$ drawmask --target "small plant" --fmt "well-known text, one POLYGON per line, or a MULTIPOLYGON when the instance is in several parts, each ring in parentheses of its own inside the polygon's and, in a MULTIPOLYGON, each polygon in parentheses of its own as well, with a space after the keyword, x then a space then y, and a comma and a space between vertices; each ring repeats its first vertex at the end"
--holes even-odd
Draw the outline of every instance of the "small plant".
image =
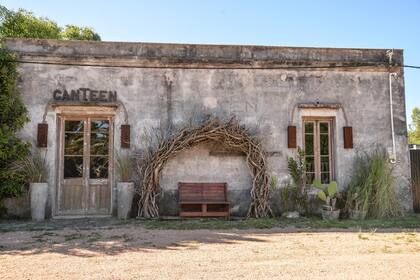
POLYGON ((302 215, 302 212, 307 214, 308 212, 307 186, 306 165, 304 149, 303 151, 299 146, 295 157, 288 157, 287 161, 288 167, 289 172, 293 180, 293 183, 282 188, 281 197, 282 202, 285 207, 286 211, 294 210, 298 210, 302 215), (292 205, 289 204, 292 203, 292 205))
POLYGON ((47 182, 48 168, 46 162, 46 158, 41 156, 41 153, 36 149, 33 153, 25 157, 21 160, 16 161, 12 163, 11 167, 11 171, 19 175, 28 183, 43 183, 47 182))
POLYGON ((307 187, 306 166, 305 155, 304 150, 303 150, 299 147, 298 147, 296 156, 294 158, 292 157, 288 157, 287 162, 288 160, 288 169, 296 187, 298 187, 301 193, 304 194, 306 191, 307 187))
POLYGON ((336 209, 337 193, 337 183, 334 181, 330 182, 327 186, 322 185, 321 181, 319 179, 315 179, 313 183, 313 185, 317 190, 318 188, 318 192, 317 194, 320 199, 325 202, 324 209, 325 210, 334 211, 338 209, 336 209))
POLYGON ((130 156, 126 155, 122 156, 118 154, 116 156, 116 171, 118 176, 122 183, 123 182, 128 182, 132 181, 133 167, 133 160, 130 156))

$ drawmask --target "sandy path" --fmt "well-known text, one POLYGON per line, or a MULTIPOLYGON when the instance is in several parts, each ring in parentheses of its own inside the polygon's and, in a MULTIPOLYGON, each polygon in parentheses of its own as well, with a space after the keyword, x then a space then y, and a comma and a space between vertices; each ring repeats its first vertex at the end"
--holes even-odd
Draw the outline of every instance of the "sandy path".
POLYGON ((378 233, 338 232, 298 233, 283 233, 274 229, 269 231, 257 230, 202 230, 190 231, 148 230, 139 227, 133 228, 91 230, 28 231, 0 233, 0 279, 254 279, 416 279, 420 278, 420 233, 410 232, 378 233))

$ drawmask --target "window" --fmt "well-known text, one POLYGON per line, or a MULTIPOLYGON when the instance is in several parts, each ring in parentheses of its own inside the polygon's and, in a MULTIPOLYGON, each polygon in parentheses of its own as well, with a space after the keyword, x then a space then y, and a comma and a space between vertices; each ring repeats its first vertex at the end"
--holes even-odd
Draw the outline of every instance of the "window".
POLYGON ((311 184, 314 179, 320 179, 323 184, 328 184, 332 179, 332 131, 333 119, 329 118, 305 118, 303 121, 303 134, 306 164, 307 164, 306 168, 308 183, 311 184))

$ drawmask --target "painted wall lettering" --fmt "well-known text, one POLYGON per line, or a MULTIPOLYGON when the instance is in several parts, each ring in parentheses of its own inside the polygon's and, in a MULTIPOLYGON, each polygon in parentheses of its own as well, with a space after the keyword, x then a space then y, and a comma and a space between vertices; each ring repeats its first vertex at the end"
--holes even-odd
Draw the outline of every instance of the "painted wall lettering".
POLYGON ((65 89, 57 89, 53 91, 53 99, 57 101, 63 101, 84 102, 117 102, 117 92, 115 91, 103 90, 99 90, 87 88, 80 88, 78 89, 73 89, 69 90, 65 89))

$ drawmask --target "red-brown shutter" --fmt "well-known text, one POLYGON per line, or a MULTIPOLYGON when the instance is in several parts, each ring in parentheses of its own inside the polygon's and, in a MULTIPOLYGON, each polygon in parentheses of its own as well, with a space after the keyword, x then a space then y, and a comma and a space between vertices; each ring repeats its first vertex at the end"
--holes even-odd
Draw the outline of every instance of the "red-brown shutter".
POLYGON ((40 123, 38 124, 37 137, 37 146, 40 148, 45 148, 47 147, 48 133, 48 124, 46 123, 40 123))
POLYGON ((121 148, 130 148, 130 125, 121 125, 121 148))
POLYGON ((352 127, 343 127, 344 143, 344 148, 347 149, 352 149, 353 147, 353 136, 352 127))
POLYGON ((296 126, 288 126, 288 148, 297 148, 296 133, 296 126))

